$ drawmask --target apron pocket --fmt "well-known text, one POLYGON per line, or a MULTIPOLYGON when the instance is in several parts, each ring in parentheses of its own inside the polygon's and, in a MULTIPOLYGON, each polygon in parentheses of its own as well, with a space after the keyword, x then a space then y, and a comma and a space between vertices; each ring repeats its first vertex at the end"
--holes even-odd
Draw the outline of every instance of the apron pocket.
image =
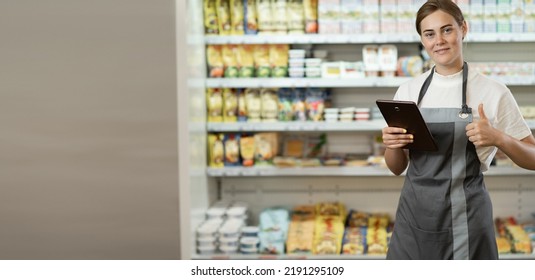
POLYGON ((411 231, 418 245, 418 251, 419 259, 452 259, 453 257, 452 243, 453 239, 451 229, 446 230, 442 231, 430 231, 424 230, 408 225, 408 227, 411 231))

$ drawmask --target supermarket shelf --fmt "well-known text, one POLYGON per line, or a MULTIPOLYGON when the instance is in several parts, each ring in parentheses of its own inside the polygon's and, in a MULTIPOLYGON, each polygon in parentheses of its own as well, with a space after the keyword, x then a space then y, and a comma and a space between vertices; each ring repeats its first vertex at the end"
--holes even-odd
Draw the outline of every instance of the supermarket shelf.
MULTIPOLYGON (((235 167, 211 168, 207 168, 207 175, 211 177, 252 177, 256 176, 260 177, 265 176, 336 176, 367 176, 371 177, 386 176, 394 176, 387 168, 376 166, 354 167, 345 166, 333 167, 327 167, 323 166, 319 167, 296 167, 280 168, 272 166, 260 167, 241 167, 237 166, 235 167)), ((495 177, 500 176, 517 176, 521 175, 528 176, 535 176, 535 171, 531 171, 516 167, 492 167, 485 173, 485 176, 491 176, 495 177)))
POLYGON ((327 35, 323 34, 287 34, 283 35, 245 35, 241 36, 237 35, 223 36, 205 36, 205 43, 209 45, 238 44, 350 44, 383 43, 398 43, 403 42, 410 43, 419 42, 420 40, 418 34, 331 34, 327 35))
POLYGON ((283 122, 261 122, 257 123, 253 122, 243 122, 225 123, 221 122, 217 123, 207 123, 207 130, 210 132, 255 132, 262 131, 266 132, 281 131, 301 131, 305 132, 322 131, 349 131, 372 132, 376 131, 379 132, 387 123, 383 120, 374 120, 372 121, 335 122, 327 122, 323 121, 317 122, 301 122, 297 121, 283 122))
MULTIPOLYGON (((385 87, 398 87, 402 84, 409 81, 413 77, 393 77, 389 78, 379 77, 355 78, 287 78, 210 78, 206 79, 206 87, 210 88, 295 88, 320 87, 332 88, 385 87)), ((509 86, 531 86, 535 85, 535 77, 490 77, 509 86)))
POLYGON ((276 88, 283 87, 292 88, 297 87, 301 88, 310 87, 323 87, 336 88, 359 87, 397 87, 411 79, 411 77, 394 77, 390 78, 374 77, 370 77, 366 78, 208 78, 206 81, 206 88, 276 88))
MULTIPOLYGON (((360 260, 383 260, 387 257, 384 255, 272 255, 250 254, 226 254, 204 255, 194 254, 191 259, 202 260, 219 260, 217 259, 226 260, 295 260, 293 259, 302 260, 308 259, 317 260, 335 260, 342 259, 353 260, 351 259, 360 260)), ((501 254, 498 259, 505 260, 535 260, 535 254, 501 254)))
POLYGON ((307 259, 316 260, 330 260, 347 259, 376 260, 383 260, 387 257, 384 255, 285 255, 287 254, 279 255, 248 254, 224 254, 204 255, 196 254, 192 255, 192 259, 201 260, 234 260, 238 259, 247 260, 303 260, 307 259))
MULTIPOLYGON (((365 132, 380 132, 383 127, 387 125, 384 120, 373 120, 371 121, 336 122, 296 122, 262 122, 258 123, 248 122, 243 122, 225 123, 221 122, 215 123, 207 123, 207 132, 257 132, 292 131, 296 132, 300 131, 304 132, 325 131, 342 131, 365 132)), ((532 130, 535 130, 535 120, 527 120, 527 123, 532 130)))
POLYGON ((235 167, 213 168, 208 168, 207 171, 208 176, 215 177, 242 177, 265 176, 394 176, 387 168, 373 166, 359 167, 349 167, 345 166, 333 167, 298 167, 280 168, 272 166, 267 166, 265 167, 235 167))
MULTIPOLYGON (((380 43, 416 43, 420 42, 419 36, 414 33, 407 34, 399 33, 394 34, 298 34, 274 35, 255 35, 205 36, 205 43, 209 45, 240 44, 357 44, 380 43)), ((465 40, 467 42, 535 42, 535 33, 469 33, 465 40)))

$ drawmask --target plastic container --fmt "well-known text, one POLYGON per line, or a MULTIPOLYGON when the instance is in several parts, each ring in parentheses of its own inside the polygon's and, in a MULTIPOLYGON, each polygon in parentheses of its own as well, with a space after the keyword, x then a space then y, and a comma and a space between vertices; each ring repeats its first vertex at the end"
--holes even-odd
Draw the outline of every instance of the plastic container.
POLYGON ((226 210, 226 214, 229 219, 236 218, 244 218, 242 217, 247 215, 246 214, 247 208, 243 206, 235 206, 231 207, 226 210))
POLYGON ((244 249, 248 250, 253 249, 253 248, 257 250, 258 249, 259 239, 260 238, 254 237, 244 237, 240 239, 240 249, 241 251, 244 249))
POLYGON ((203 237, 197 238, 197 245, 198 247, 202 247, 215 246, 216 244, 216 237, 214 236, 211 236, 207 237, 203 237))
POLYGON ((317 77, 321 77, 321 68, 306 68, 305 73, 306 73, 306 77, 317 78, 317 77))
POLYGON ((210 246, 198 246, 197 249, 199 254, 204 255, 209 255, 214 254, 216 250, 216 246, 212 246, 214 245, 210 246))
POLYGON ((219 240, 219 246, 236 246, 236 248, 239 244, 239 236, 234 236, 236 237, 220 237, 219 240))
POLYGON ((308 58, 306 59, 305 60, 305 66, 308 68, 317 68, 321 67, 322 61, 322 59, 318 58, 308 58))
POLYGON ((220 246, 219 249, 223 254, 233 254, 237 253, 238 249, 238 248, 237 244, 236 246, 220 246))
POLYGON ((205 223, 200 226, 196 231, 198 239, 199 238, 206 238, 215 237, 218 235, 218 231, 219 227, 222 224, 214 222, 210 223, 205 222, 205 223))
POLYGON ((288 52, 289 58, 305 58, 306 52, 306 50, 302 49, 290 49, 288 52))
POLYGON ((289 70, 289 77, 296 78, 304 77, 305 73, 305 68, 301 67, 301 68, 290 67, 289 70))
POLYGON ((217 207, 219 208, 209 208, 206 212, 206 218, 208 219, 223 218, 225 213, 225 208, 221 208, 217 207))
POLYGON ((292 58, 290 59, 289 60, 289 64, 288 64, 290 68, 295 67, 299 68, 303 68, 305 65, 305 59, 303 58, 292 58))
POLYGON ((242 238, 245 237, 256 237, 258 236, 259 228, 258 226, 246 226, 241 229, 241 234, 242 238))

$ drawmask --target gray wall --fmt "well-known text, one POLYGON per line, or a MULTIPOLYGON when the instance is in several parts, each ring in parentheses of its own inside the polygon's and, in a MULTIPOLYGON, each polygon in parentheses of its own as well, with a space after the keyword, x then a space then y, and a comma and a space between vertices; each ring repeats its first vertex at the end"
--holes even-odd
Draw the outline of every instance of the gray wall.
POLYGON ((177 132, 174 0, 95 0, 91 1, 69 0, 1 0, 0 5, 0 259, 179 259, 177 132))

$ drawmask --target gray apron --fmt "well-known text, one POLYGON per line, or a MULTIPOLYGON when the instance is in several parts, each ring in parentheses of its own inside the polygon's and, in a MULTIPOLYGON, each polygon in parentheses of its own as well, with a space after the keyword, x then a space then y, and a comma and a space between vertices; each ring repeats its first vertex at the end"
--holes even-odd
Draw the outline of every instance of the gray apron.
MULTIPOLYGON (((439 148, 437 152, 428 152, 413 150, 409 152, 410 161, 398 206, 394 228, 386 259, 497 259, 498 257, 492 214, 492 204, 484 183, 475 147, 467 138, 465 128, 472 120, 471 108, 466 105, 466 90, 468 65, 464 62, 463 75, 462 108, 421 108, 422 114, 439 148)), ((434 67, 421 88, 418 103, 420 103, 431 82, 434 71, 434 67)))

